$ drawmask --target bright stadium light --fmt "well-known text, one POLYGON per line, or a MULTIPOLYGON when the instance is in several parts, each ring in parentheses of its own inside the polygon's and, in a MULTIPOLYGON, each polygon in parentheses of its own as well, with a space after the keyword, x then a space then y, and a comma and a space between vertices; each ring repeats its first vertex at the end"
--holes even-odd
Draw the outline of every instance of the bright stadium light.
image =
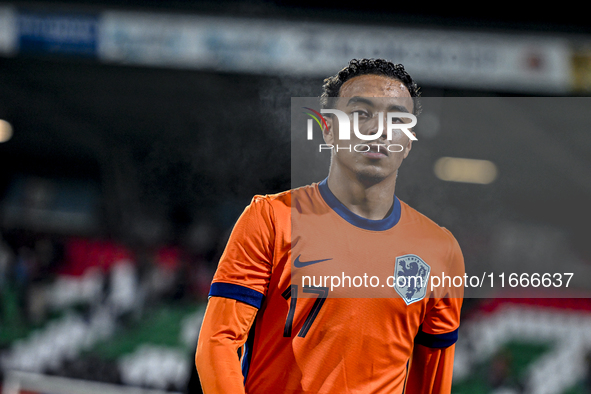
POLYGON ((9 122, 0 119, 0 143, 6 142, 10 140, 12 136, 13 133, 11 124, 9 122))
POLYGON ((488 184, 493 182, 498 176, 498 171, 496 166, 493 162, 486 160, 480 160, 463 158, 443 157, 436 161, 434 168, 435 175, 440 179, 446 181, 483 184, 488 184))

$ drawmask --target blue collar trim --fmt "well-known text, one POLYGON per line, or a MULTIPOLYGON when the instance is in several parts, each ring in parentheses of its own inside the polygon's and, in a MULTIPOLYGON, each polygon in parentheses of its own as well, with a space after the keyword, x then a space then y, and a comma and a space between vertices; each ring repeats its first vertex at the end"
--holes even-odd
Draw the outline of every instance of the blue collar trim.
POLYGON ((352 225, 366 230, 377 231, 382 231, 390 229, 398 223, 401 215, 401 206, 400 202, 396 196, 394 196, 394 206, 391 213, 386 218, 379 220, 371 220, 360 216, 352 212, 343 204, 339 201, 329 189, 326 178, 321 182, 318 185, 320 193, 325 202, 340 216, 352 225))

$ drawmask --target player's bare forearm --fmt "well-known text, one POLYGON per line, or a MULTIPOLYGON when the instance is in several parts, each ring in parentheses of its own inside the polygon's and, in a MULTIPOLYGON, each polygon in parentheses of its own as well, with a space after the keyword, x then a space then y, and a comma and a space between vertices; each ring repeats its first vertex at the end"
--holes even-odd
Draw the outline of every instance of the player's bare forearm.
POLYGON ((201 329, 195 358, 195 362, 199 375, 204 394, 240 394, 245 392, 240 361, 237 355, 237 351, 245 342, 257 312, 257 308, 232 299, 220 297, 212 297, 209 301, 201 329))
POLYGON ((431 348, 417 344, 414 349, 405 392, 409 394, 446 394, 451 393, 455 344, 446 348, 431 348))

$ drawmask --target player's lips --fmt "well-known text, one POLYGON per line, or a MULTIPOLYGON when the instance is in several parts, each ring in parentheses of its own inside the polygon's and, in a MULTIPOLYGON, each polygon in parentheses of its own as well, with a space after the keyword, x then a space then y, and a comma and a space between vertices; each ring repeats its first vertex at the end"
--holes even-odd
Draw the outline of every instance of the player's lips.
POLYGON ((370 149, 368 151, 361 153, 364 155, 369 158, 372 158, 377 159, 387 157, 389 156, 389 152, 386 145, 382 144, 370 144, 368 145, 370 149))

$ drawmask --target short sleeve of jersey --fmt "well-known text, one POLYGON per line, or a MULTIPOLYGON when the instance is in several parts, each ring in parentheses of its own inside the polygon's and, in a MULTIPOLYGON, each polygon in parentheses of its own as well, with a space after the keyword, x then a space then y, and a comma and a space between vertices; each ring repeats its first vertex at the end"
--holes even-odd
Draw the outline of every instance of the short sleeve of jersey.
POLYGON ((239 218, 233 229, 225 249, 219 261, 218 267, 213 279, 209 295, 235 299, 246 303, 260 309, 263 298, 267 291, 272 270, 273 250, 275 239, 273 212, 271 205, 264 197, 256 196, 239 218))
MULTIPOLYGON (((460 321, 460 315, 463 298, 463 286, 450 288, 446 297, 439 299, 427 313, 417 336, 414 342, 428 347, 435 348, 444 348, 452 345, 458 340, 458 329, 460 321)), ((444 229, 448 234, 450 238, 450 250, 448 254, 448 260, 449 264, 445 274, 453 277, 458 276, 463 277, 465 272, 463 255, 458 243, 448 230, 444 229)))

